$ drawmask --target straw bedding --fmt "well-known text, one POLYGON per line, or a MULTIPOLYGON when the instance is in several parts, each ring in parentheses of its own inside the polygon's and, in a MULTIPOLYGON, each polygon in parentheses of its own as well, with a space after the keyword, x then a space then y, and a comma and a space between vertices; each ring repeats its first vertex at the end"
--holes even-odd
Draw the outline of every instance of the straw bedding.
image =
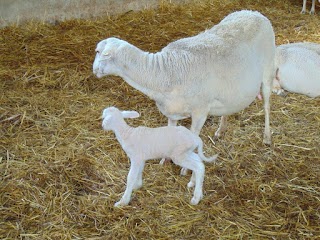
MULTIPOLYGON (((95 46, 98 41, 110 36, 117 36, 130 42, 145 50, 157 51, 173 40, 196 34, 218 22, 229 13, 242 9, 259 10, 271 20, 275 30, 277 44, 304 41, 320 42, 320 16, 300 15, 301 1, 213 0, 180 5, 174 5, 164 2, 156 10, 146 10, 92 20, 75 20, 62 22, 52 25, 32 21, 21 26, 10 26, 0 30, 0 81, 1 87, 0 126, 0 239, 271 239, 315 239, 320 237, 320 99, 311 99, 305 96, 289 93, 286 97, 272 96, 271 124, 273 133, 273 143, 270 147, 262 144, 264 118, 261 101, 257 100, 243 111, 231 116, 227 132, 224 137, 214 142, 210 139, 217 127, 218 119, 210 117, 201 132, 207 155, 220 153, 217 165, 206 164, 206 176, 204 186, 205 196, 198 206, 189 206, 192 193, 186 186, 190 176, 179 176, 179 168, 171 163, 161 167, 156 160, 148 162, 144 172, 144 187, 134 193, 129 206, 119 209, 112 207, 124 191, 129 161, 111 132, 102 132, 100 115, 104 107, 114 105, 122 109, 137 110, 142 114, 140 118, 127 121, 134 126, 143 125, 154 127, 166 125, 166 119, 149 99, 117 77, 95 78, 91 72, 95 46)), ((190 127, 190 119, 180 123, 190 127)))

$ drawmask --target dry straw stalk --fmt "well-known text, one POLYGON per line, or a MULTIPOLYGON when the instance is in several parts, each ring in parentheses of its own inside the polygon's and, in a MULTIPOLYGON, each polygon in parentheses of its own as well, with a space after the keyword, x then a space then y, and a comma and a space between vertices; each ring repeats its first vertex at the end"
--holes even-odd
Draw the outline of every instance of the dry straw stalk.
MULTIPOLYGON (((0 30, 0 81, 1 93, 0 104, 0 239, 266 239, 315 239, 320 236, 320 99, 312 99, 296 94, 289 94, 285 97, 273 96, 271 122, 273 133, 273 145, 269 147, 262 144, 263 121, 262 102, 256 101, 245 110, 230 117, 230 123, 226 135, 214 143, 210 139, 217 127, 217 119, 209 118, 201 133, 207 155, 220 152, 218 165, 206 165, 205 196, 198 206, 188 205, 191 194, 186 188, 189 177, 179 176, 179 168, 173 165, 160 166, 156 160, 147 163, 144 175, 144 187, 134 193, 131 205, 117 210, 112 206, 124 191, 129 162, 113 135, 102 131, 100 115, 104 107, 114 105, 122 109, 138 110, 143 117, 129 122, 132 126, 145 125, 153 127, 166 125, 166 119, 159 112, 152 101, 116 77, 96 78, 91 73, 95 44, 102 39, 111 36, 116 36, 126 40, 145 50, 157 51, 173 40, 196 34, 217 23, 227 14, 240 9, 250 9, 259 10, 271 20, 275 30, 277 44, 304 41, 320 42, 320 16, 300 15, 301 1, 283 0, 229 0, 225 1, 211 0, 178 5, 163 2, 156 10, 146 10, 92 20, 76 20, 61 22, 54 25, 32 22, 19 26, 10 26, 0 30)), ((180 123, 189 127, 190 119, 180 123)))

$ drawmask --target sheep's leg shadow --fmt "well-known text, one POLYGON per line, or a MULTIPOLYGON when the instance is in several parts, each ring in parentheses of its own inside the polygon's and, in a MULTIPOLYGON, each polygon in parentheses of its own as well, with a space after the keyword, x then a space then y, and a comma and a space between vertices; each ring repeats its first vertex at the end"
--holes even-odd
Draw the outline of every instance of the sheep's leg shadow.
POLYGON ((137 161, 136 161, 132 159, 130 169, 127 178, 127 184, 126 189, 122 197, 114 206, 118 207, 119 206, 123 206, 128 205, 128 204, 130 201, 132 192, 135 186, 140 185, 138 184, 137 183, 141 167, 141 164, 144 165, 144 163, 137 161))
POLYGON ((191 205, 197 205, 202 198, 203 198, 203 194, 202 190, 205 171, 205 167, 200 158, 196 153, 192 152, 191 153, 180 156, 176 159, 172 160, 178 165, 187 169, 189 169, 193 171, 190 182, 187 184, 191 186, 194 184, 195 186, 194 193, 192 198, 190 202, 191 205))
MULTIPOLYGON (((176 126, 178 121, 177 120, 173 120, 169 118, 168 119, 168 126, 176 126)), ((164 163, 172 161, 172 159, 170 158, 162 158, 160 162, 161 165, 165 164, 164 163)))

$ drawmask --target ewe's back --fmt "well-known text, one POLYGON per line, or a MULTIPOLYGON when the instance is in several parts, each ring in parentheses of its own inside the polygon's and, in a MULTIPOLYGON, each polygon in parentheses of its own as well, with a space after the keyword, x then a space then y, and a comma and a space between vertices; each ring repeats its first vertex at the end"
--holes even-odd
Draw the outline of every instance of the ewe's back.
POLYGON ((236 47, 243 42, 249 43, 257 38, 264 36, 266 34, 274 36, 271 24, 268 19, 258 12, 254 11, 243 10, 238 12, 233 13, 224 18, 220 23, 205 31, 195 36, 178 40, 169 44, 163 51, 182 50, 190 51, 194 53, 198 52, 204 54, 214 51, 221 53, 228 51, 233 51, 233 48, 236 47))
POLYGON ((276 65, 278 69, 277 74, 277 78, 282 88, 288 91, 306 95, 311 97, 315 97, 320 96, 320 44, 310 43, 296 43, 294 44, 289 44, 281 45, 277 47, 276 54, 276 65))

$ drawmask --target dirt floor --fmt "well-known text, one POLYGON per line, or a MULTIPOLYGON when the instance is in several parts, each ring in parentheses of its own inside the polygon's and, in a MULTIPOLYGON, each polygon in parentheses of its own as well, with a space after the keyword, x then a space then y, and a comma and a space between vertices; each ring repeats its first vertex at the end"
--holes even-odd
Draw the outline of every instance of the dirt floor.
MULTIPOLYGON (((271 112, 272 146, 267 146, 262 143, 264 120, 262 101, 256 100, 246 109, 231 116, 227 132, 222 138, 214 142, 210 140, 217 128, 218 118, 209 117, 200 133, 205 145, 206 155, 220 153, 217 164, 206 164, 203 200, 196 206, 188 205, 193 192, 186 187, 190 176, 179 176, 180 167, 171 164, 159 165, 159 160, 147 162, 144 173, 144 186, 133 194, 130 205, 122 208, 113 208, 114 203, 119 200, 123 193, 130 162, 112 133, 101 130, 101 112, 105 107, 114 105, 121 109, 139 111, 142 117, 128 121, 131 126, 145 125, 151 127, 165 126, 168 120, 158 111, 155 103, 117 77, 96 78, 92 73, 92 65, 96 43, 105 38, 115 36, 124 39, 146 51, 155 52, 177 39, 194 35, 218 23, 229 13, 243 9, 258 10, 270 19, 274 27, 277 44, 305 41, 320 43, 320 15, 300 14, 302 4, 300 0, 245 0, 199 1, 185 5, 174 5, 164 2, 158 9, 135 12, 92 20, 77 20, 58 22, 54 25, 36 22, 0 29, 0 239, 320 239, 320 98, 312 99, 302 95, 289 93, 284 97, 273 95, 271 112)), ((190 126, 190 120, 184 120, 178 124, 190 126)), ((320 14, 320 4, 316 3, 316 12, 320 14)))

